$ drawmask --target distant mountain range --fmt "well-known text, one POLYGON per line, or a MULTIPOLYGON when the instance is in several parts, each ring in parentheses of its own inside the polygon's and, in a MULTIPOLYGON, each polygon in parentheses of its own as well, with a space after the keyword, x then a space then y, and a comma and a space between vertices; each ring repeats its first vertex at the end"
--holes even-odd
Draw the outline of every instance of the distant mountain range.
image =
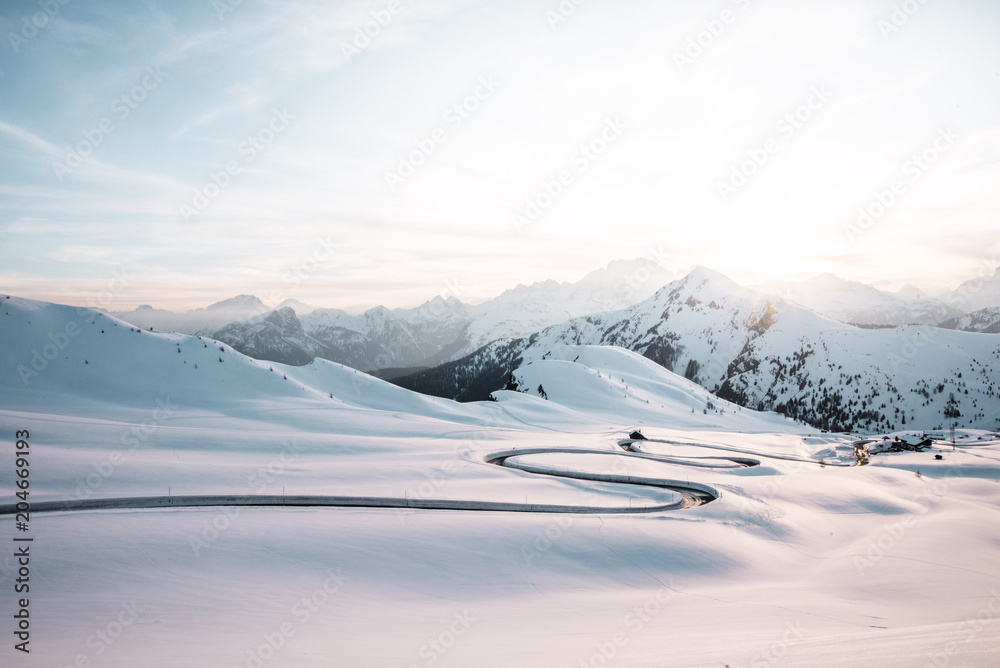
POLYGON ((950 329, 955 329, 964 331, 986 333, 1000 333, 1000 307, 989 307, 940 323, 939 327, 950 329))
POLYGON ((827 273, 801 282, 770 281, 758 287, 761 291, 777 296, 826 316, 842 322, 867 326, 898 326, 912 324, 935 325, 943 321, 963 315, 965 311, 951 306, 947 300, 929 298, 913 286, 904 287, 899 293, 891 293, 879 290, 870 285, 844 280, 832 274, 827 273))
POLYGON ((111 314, 142 328, 211 336, 250 356, 291 364, 305 364, 317 355, 365 371, 434 366, 442 362, 460 358, 499 338, 523 336, 580 315, 623 308, 650 296, 676 275, 650 259, 613 262, 608 267, 594 271, 575 284, 550 281, 518 286, 474 307, 453 298, 437 297, 413 309, 388 309, 379 305, 357 316, 338 309, 318 309, 288 300, 279 307, 280 314, 272 318, 267 307, 256 297, 245 295, 180 314, 144 306, 130 312, 118 312, 111 314))
POLYGON ((484 400, 510 384, 514 372, 568 345, 618 346, 635 352, 741 406, 778 412, 828 430, 895 429, 910 427, 915 416, 937 415, 942 425, 957 413, 963 425, 993 429, 1000 425, 993 371, 1000 356, 1000 338, 981 335, 1000 331, 1000 278, 996 275, 967 282, 950 294, 934 299, 909 286, 895 294, 826 274, 801 282, 769 282, 756 289, 744 288, 719 273, 702 267, 671 283, 672 273, 647 260, 614 263, 574 283, 544 282, 518 286, 478 306, 439 296, 414 309, 373 308, 357 315, 290 302, 272 311, 255 297, 244 295, 179 315, 144 307, 117 316, 140 327, 196 333, 222 341, 250 357, 300 366, 320 357, 371 373, 413 390, 463 401, 484 400), (964 307, 991 304, 967 314, 964 307))
POLYGON ((221 301, 204 308, 195 309, 180 313, 154 308, 149 305, 142 305, 130 312, 112 312, 113 315, 143 329, 153 328, 162 331, 174 331, 187 334, 195 334, 199 332, 215 330, 233 322, 242 321, 267 313, 271 310, 254 295, 240 295, 221 301))
POLYGON ((402 386, 429 394, 464 400, 485 400, 493 391, 508 388, 514 371, 539 360, 568 345, 620 346, 638 353, 741 406, 781 413, 830 431, 908 429, 918 417, 922 428, 938 428, 955 419, 962 425, 994 429, 1000 424, 1000 380, 995 372, 1000 356, 1000 338, 925 326, 865 329, 838 322, 778 297, 739 286, 719 273, 700 267, 682 279, 672 282, 647 300, 626 309, 576 318, 525 337, 498 340, 461 359, 394 380, 402 386))

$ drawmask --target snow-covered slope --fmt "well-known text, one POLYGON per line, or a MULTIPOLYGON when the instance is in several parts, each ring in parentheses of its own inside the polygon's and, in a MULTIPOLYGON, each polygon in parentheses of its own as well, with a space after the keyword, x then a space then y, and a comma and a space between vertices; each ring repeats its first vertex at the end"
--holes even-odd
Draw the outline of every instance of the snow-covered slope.
POLYGON ((959 411, 958 424, 994 429, 1000 422, 1000 397, 996 371, 1000 358, 1000 337, 917 326, 870 330, 843 324, 786 301, 741 287, 711 269, 699 268, 683 279, 672 283, 644 302, 622 311, 578 318, 525 338, 497 342, 451 364, 395 380, 406 387, 463 400, 483 398, 483 393, 502 388, 509 372, 564 345, 616 345, 632 350, 744 407, 778 411, 830 430, 856 430, 911 427, 938 428, 947 422, 945 412, 959 411))
POLYGON ((5 390, 5 406, 46 408, 59 405, 65 395, 75 397, 82 406, 88 403, 153 410, 159 401, 181 402, 190 406, 219 407, 229 405, 229 399, 237 395, 246 401, 274 401, 302 397, 305 388, 284 380, 268 363, 254 360, 215 340, 183 334, 145 331, 102 312, 11 297, 1 301, 4 346, 0 352, 0 384, 5 390))
MULTIPOLYGON (((3 666, 88 665, 112 668, 195 666, 565 666, 874 665, 885 668, 932 664, 992 667, 1000 641, 996 563, 1000 563, 1000 440, 983 432, 959 432, 957 448, 875 455, 870 466, 849 468, 850 438, 816 433, 779 416, 738 409, 631 352, 610 348, 558 346, 513 374, 530 392, 500 391, 495 402, 464 404, 417 395, 329 361, 294 367, 252 360, 217 342, 189 335, 143 331, 102 313, 0 296, 0 431, 29 443, 30 503, 140 496, 166 498, 161 508, 30 512, 30 569, 30 655, 14 651, 12 635, 0 654, 3 666), (290 497, 302 494, 520 504, 519 512, 334 507, 174 506, 171 500, 195 494, 290 497), (676 495, 655 487, 533 474, 529 469, 682 482, 712 487, 720 496, 706 505, 647 514, 641 511, 676 495), (640 448, 657 459, 624 452, 616 442, 638 425, 649 438, 640 448), (590 506, 593 514, 533 512, 530 508, 556 503, 590 506), (497 451, 516 461, 520 470, 486 463, 497 451)), ((9 591, 24 565, 12 549, 0 557, 0 585, 9 591)), ((0 616, 14 620, 19 597, 1 596, 0 616)), ((0 489, 15 490, 15 466, 0 467, 0 489)), ((16 522, 7 514, 0 530, 10 546, 16 522)))
POLYGON ((721 430, 794 431, 801 429, 784 416, 748 410, 717 397, 698 385, 629 350, 606 346, 558 346, 547 351, 542 359, 524 364, 514 371, 505 391, 493 393, 500 399, 511 390, 534 395, 586 415, 597 416, 612 422, 626 415, 639 424, 669 424, 676 428, 716 428, 721 430))
POLYGON ((829 273, 799 282, 773 280, 759 286, 759 290, 782 298, 842 322, 862 325, 897 326, 912 324, 933 325, 963 313, 944 301, 930 298, 915 288, 908 287, 895 294, 879 290, 873 286, 857 282, 844 280, 829 273))

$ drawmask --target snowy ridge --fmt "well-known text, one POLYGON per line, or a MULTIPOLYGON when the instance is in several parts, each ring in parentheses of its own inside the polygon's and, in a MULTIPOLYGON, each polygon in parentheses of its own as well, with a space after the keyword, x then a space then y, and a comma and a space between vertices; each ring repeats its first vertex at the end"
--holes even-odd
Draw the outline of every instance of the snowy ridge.
POLYGON ((217 329, 230 323, 244 321, 267 313, 270 309, 254 295, 239 295, 232 298, 215 303, 205 308, 193 309, 183 313, 176 313, 143 305, 130 312, 116 312, 111 314, 141 329, 153 329, 194 334, 204 331, 217 329))
MULTIPOLYGON (((430 419, 462 423, 489 421, 499 424, 518 424, 519 419, 555 408, 531 397, 508 397, 498 403, 462 404, 446 399, 414 393, 336 362, 321 359, 295 366, 258 360, 245 355, 225 343, 207 337, 142 330, 100 311, 11 297, 0 300, 3 326, 0 356, 0 384, 5 408, 26 410, 69 402, 83 406, 93 403, 104 409, 144 409, 164 403, 236 416, 255 406, 308 405, 330 414, 361 409, 376 415, 405 413, 430 419), (511 410, 519 417, 500 418, 511 410)), ((675 389, 676 382, 688 385, 683 379, 670 380, 671 374, 626 351, 583 351, 583 355, 607 373, 634 375, 645 370, 659 376, 649 387, 658 405, 675 408, 672 403, 688 397, 680 410, 685 413, 694 403, 702 407, 708 394, 699 388, 675 389)), ((611 403, 604 418, 626 425, 641 421, 646 409, 628 402, 611 403)), ((585 404, 569 401, 555 411, 573 422, 590 423, 595 419, 585 404)), ((697 423, 703 426, 714 423, 699 412, 697 423)), ((271 325, 268 319, 281 312, 266 315, 257 325, 271 325)), ((585 369, 582 362, 574 367, 585 369)))
POLYGON ((496 407, 461 406, 451 401, 415 394, 335 362, 319 359, 301 367, 256 360, 217 340, 199 336, 142 330, 102 312, 12 297, 0 301, 3 319, 0 383, 5 407, 25 410, 64 403, 70 397, 74 403, 145 409, 163 402, 228 414, 240 414, 254 406, 308 403, 326 412, 358 408, 391 411, 409 411, 427 417, 458 421, 481 420, 496 407))
POLYGON ((1000 332, 1000 307, 989 307, 940 323, 939 327, 964 331, 996 334, 1000 332))
MULTIPOLYGON (((589 274, 576 283, 560 283, 551 280, 513 288, 495 298, 471 307, 452 296, 439 296, 413 309, 388 309, 379 305, 355 316, 338 309, 316 309, 297 300, 287 299, 276 310, 292 307, 299 323, 287 322, 289 332, 273 327, 265 333, 254 327, 269 311, 256 297, 244 295, 183 314, 173 314, 146 306, 118 316, 138 326, 201 334, 222 340, 254 357, 300 365, 318 356, 366 371, 387 370, 386 377, 458 360, 495 341, 521 338, 579 317, 626 309, 650 297, 674 275, 659 262, 647 259, 615 262, 589 274)), ((760 289, 773 298, 794 303, 841 322, 875 328, 920 324, 935 324, 958 317, 976 303, 1000 302, 1000 286, 994 277, 970 280, 942 299, 934 299, 908 285, 895 294, 826 274, 801 282, 770 281, 760 289)))
POLYGON ((644 259, 614 262, 574 283, 559 283, 551 280, 517 287, 476 306, 467 306, 453 296, 438 296, 417 307, 388 309, 379 305, 355 316, 339 309, 316 308, 288 298, 274 310, 293 309, 304 333, 313 340, 307 343, 294 325, 285 342, 280 342, 281 328, 271 328, 266 334, 256 325, 270 310, 255 297, 243 295, 204 308, 177 314, 145 306, 115 315, 139 327, 210 336, 226 342, 250 355, 299 365, 317 355, 366 371, 434 365, 464 356, 499 338, 523 336, 580 315, 622 308, 645 299, 674 276, 657 261, 644 259))
POLYGON ((606 267, 590 273, 577 283, 560 283, 551 280, 526 286, 520 285, 491 300, 470 308, 470 321, 459 340, 432 362, 454 361, 496 340, 522 337, 568 320, 590 314, 619 310, 647 299, 675 275, 660 264, 647 260, 615 261, 606 267))
POLYGON ((996 265, 995 257, 991 264, 995 267, 993 275, 980 275, 962 283, 958 288, 944 296, 945 301, 955 306, 965 313, 970 313, 989 308, 1000 307, 1000 266, 996 265))
MULTIPOLYGON (((782 416, 745 411, 737 405, 719 398, 698 385, 671 372, 641 355, 621 348, 598 346, 559 346, 547 351, 542 359, 527 363, 517 369, 508 388, 537 396, 587 415, 597 416, 613 422, 625 413, 633 418, 636 424, 671 424, 678 428, 707 427, 737 431, 744 429, 801 431, 803 427, 782 416)), ((493 394, 501 401, 508 392, 498 392, 493 394)))
POLYGON ((491 390, 501 388, 508 373, 526 363, 541 360, 562 345, 612 345, 630 349, 740 405, 764 411, 778 411, 818 427, 835 431, 941 427, 953 418, 962 426, 990 429, 1000 426, 1000 396, 994 371, 1000 359, 1000 337, 925 327, 864 329, 841 323, 786 301, 742 287, 714 271, 700 267, 642 303, 621 311, 578 318, 526 338, 493 343, 462 360, 394 381, 406 387, 462 400, 481 399, 491 390))
POLYGON ((895 294, 882 291, 872 286, 843 279, 828 273, 800 282, 770 281, 758 287, 761 291, 777 296, 839 321, 851 324, 881 326, 899 326, 911 324, 935 325, 944 320, 960 315, 962 311, 941 300, 929 298, 912 287, 906 288, 895 294))

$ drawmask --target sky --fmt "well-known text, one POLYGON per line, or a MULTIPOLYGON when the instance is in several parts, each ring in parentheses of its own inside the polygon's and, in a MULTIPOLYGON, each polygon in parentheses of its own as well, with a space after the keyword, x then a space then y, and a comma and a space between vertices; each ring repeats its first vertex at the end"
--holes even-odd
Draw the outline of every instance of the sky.
POLYGON ((573 281, 613 260, 652 257, 678 272, 700 263, 744 283, 803 279, 826 272, 893 290, 910 283, 937 294, 996 267, 1000 242, 1000 3, 990 0, 717 0, 503 0, 397 0, 310 2, 291 0, 198 0, 146 1, 3 0, 0 17, 0 289, 20 296, 123 310, 145 303, 176 310, 198 307, 241 293, 295 299, 323 307, 414 306, 438 294, 474 303, 520 283, 550 279, 573 281))

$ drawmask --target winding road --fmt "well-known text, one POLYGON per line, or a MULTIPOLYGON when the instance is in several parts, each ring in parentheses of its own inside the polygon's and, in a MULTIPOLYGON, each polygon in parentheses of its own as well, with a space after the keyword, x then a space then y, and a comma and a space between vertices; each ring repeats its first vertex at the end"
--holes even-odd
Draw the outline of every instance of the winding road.
MULTIPOLYGON (((677 494, 669 502, 622 506, 606 506, 415 498, 318 495, 208 495, 125 497, 38 502, 31 503, 29 512, 70 512, 117 509, 151 509, 237 506, 242 507, 328 507, 381 508, 499 512, 598 514, 642 514, 693 508, 719 499, 719 490, 705 484, 673 479, 635 476, 612 473, 593 473, 564 467, 521 461, 525 457, 536 455, 597 455, 631 458, 667 464, 710 469, 730 469, 757 466, 761 461, 752 458, 729 456, 695 457, 673 457, 642 452, 636 444, 643 442, 625 438, 617 443, 623 450, 563 448, 530 448, 505 450, 485 455, 483 462, 532 474, 579 480, 658 488, 677 494)), ((651 442, 696 446, 748 454, 731 447, 647 439, 651 442)), ((17 504, 0 504, 0 516, 18 513, 17 504)), ((753 453, 759 456, 800 461, 820 462, 787 456, 753 453)))
MULTIPOLYGON (((779 460, 809 463, 823 466, 844 467, 855 467, 856 463, 847 463, 836 460, 819 460, 794 456, 759 452, 720 445, 681 441, 650 438, 637 439, 627 438, 618 441, 618 445, 627 452, 654 456, 644 452, 638 444, 645 443, 660 443, 672 445, 679 445, 713 449, 779 460)), ((857 444, 865 444, 873 442, 872 439, 853 442, 857 444)))

